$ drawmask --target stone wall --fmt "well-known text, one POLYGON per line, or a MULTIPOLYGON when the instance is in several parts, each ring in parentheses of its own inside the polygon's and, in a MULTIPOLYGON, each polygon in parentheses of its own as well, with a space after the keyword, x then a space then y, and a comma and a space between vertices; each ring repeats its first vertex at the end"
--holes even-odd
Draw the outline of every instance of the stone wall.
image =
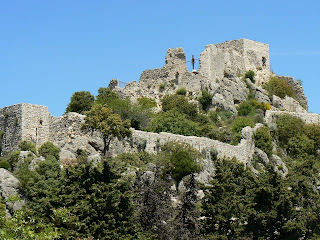
POLYGON ((31 141, 35 143, 37 148, 41 146, 41 145, 49 140, 49 129, 50 125, 49 120, 50 115, 47 106, 36 105, 32 104, 22 104, 22 139, 24 140, 31 141))
POLYGON ((301 118, 301 119, 305 121, 306 124, 320 124, 320 115, 315 113, 302 113, 283 111, 275 111, 269 110, 265 112, 265 117, 264 119, 266 123, 270 125, 271 124, 275 122, 278 116, 282 115, 286 115, 286 114, 301 118))
POLYGON ((4 133, 2 140, 2 150, 1 154, 3 155, 11 151, 14 151, 18 149, 18 144, 21 142, 22 138, 22 104, 16 104, 11 106, 0 109, 0 131, 3 131, 4 133))

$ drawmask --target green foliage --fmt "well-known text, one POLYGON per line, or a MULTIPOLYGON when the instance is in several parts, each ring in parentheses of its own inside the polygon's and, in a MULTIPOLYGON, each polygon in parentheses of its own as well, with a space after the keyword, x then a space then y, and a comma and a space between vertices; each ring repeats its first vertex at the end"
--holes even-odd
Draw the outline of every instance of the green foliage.
POLYGON ((310 139, 314 141, 315 147, 317 149, 319 149, 320 147, 320 125, 318 124, 306 124, 304 128, 304 132, 307 136, 310 139))
POLYGON ((162 146, 162 149, 168 157, 169 161, 167 167, 167 168, 171 173, 176 182, 179 183, 182 179, 184 177, 192 173, 195 173, 200 171, 200 167, 198 163, 196 161, 197 155, 198 155, 195 149, 186 144, 182 144, 175 142, 169 142, 162 146))
POLYGON ((277 97, 283 98, 286 96, 293 97, 293 98, 295 97, 293 87, 290 85, 284 80, 278 77, 272 77, 270 80, 263 85, 263 88, 267 90, 269 94, 270 98, 271 97, 274 95, 279 96, 277 97))
POLYGON ((284 179, 274 171, 272 167, 268 167, 256 177, 251 171, 242 164, 234 160, 223 160, 216 162, 216 170, 215 175, 206 190, 202 205, 206 219, 204 225, 204 231, 206 239, 229 239, 229 235, 234 239, 252 239, 252 235, 256 239, 298 239, 302 237, 306 239, 319 239, 320 227, 318 223, 320 210, 319 192, 314 190, 314 159, 307 159, 302 162, 298 162, 289 175, 284 179))
POLYGON ((254 80, 255 74, 255 72, 251 70, 250 70, 246 72, 244 77, 247 78, 249 78, 253 84, 254 82, 255 84, 255 78, 254 80))
POLYGON ((260 127, 260 128, 256 130, 254 138, 255 138, 255 146, 259 148, 265 152, 268 156, 271 156, 272 154, 273 145, 272 144, 272 137, 270 131, 268 127, 260 127))
POLYGON ((50 142, 47 142, 42 145, 41 146, 38 151, 39 151, 39 154, 44 157, 47 158, 50 156, 54 157, 55 159, 59 160, 59 155, 60 149, 54 145, 54 144, 50 142))
POLYGON ((20 142, 19 147, 21 150, 22 151, 30 151, 34 153, 35 154, 37 154, 36 147, 36 145, 32 142, 28 142, 30 141, 22 140, 24 141, 20 142))
POLYGON ((236 119, 232 122, 231 126, 231 130, 235 133, 241 133, 241 130, 245 127, 247 126, 254 127, 254 123, 252 119, 247 117, 240 117, 236 119))
POLYGON ((140 106, 145 109, 147 109, 157 107, 157 104, 155 100, 154 99, 143 96, 137 99, 139 106, 140 106))
POLYGON ((176 92, 177 95, 186 95, 187 91, 185 88, 179 88, 176 92))
POLYGON ((243 101, 245 102, 241 102, 237 107, 238 115, 243 116, 244 116, 248 115, 252 113, 254 109, 254 105, 252 103, 254 102, 250 101, 243 101))
POLYGON ((13 240, 21 239, 26 240, 53 240, 60 239, 61 235, 58 233, 57 228, 53 227, 53 224, 41 221, 40 219, 35 218, 31 215, 29 211, 23 211, 19 210, 21 211, 16 211, 14 215, 10 217, 5 218, 1 227, 0 234, 0 239, 13 240))
POLYGON ((260 104, 257 100, 253 99, 249 99, 247 101, 241 102, 238 106, 237 105, 238 115, 242 116, 253 115, 255 112, 255 110, 260 109, 264 111, 269 110, 271 109, 271 105, 266 103, 260 102, 260 104))
POLYGON ((29 182, 28 197, 29 198, 28 207, 39 217, 54 224, 58 229, 63 239, 74 239, 88 237, 92 237, 95 239, 136 239, 136 233, 135 224, 133 224, 133 207, 130 196, 128 183, 119 179, 119 176, 112 172, 107 162, 103 162, 103 166, 99 167, 95 167, 88 163, 80 164, 68 168, 62 173, 58 162, 53 160, 47 160, 41 163, 33 177, 29 182))
POLYGON ((302 134, 304 130, 304 121, 300 118, 294 116, 288 115, 283 115, 279 116, 276 122, 277 126, 276 135, 279 141, 281 146, 286 147, 289 141, 289 139, 297 135, 302 135, 302 134))
POLYGON ((0 168, 4 168, 5 169, 10 170, 11 168, 10 164, 7 159, 3 158, 4 159, 0 159, 0 168))
POLYGON ((288 142, 288 147, 287 147, 289 155, 296 157, 301 157, 305 155, 306 154, 310 154, 310 155, 315 153, 314 142, 314 141, 310 139, 305 135, 304 134, 302 135, 297 135, 293 137, 290 138, 288 142))
POLYGON ((116 137, 116 138, 120 138, 132 135, 131 134, 130 123, 128 120, 122 122, 120 115, 113 113, 112 109, 108 108, 106 105, 94 104, 90 111, 88 111, 85 118, 85 122, 81 128, 92 131, 99 130, 102 134, 104 142, 104 148, 103 153, 105 154, 109 150, 109 146, 112 139, 116 137))
POLYGON ((209 90, 202 90, 202 94, 198 99, 198 100, 200 103, 202 107, 202 109, 206 111, 211 104, 212 104, 212 100, 213 96, 207 91, 209 90))
POLYGON ((145 129, 150 119, 153 115, 153 110, 151 109, 157 106, 157 105, 154 99, 143 97, 139 98, 136 104, 131 103, 129 99, 122 99, 119 94, 112 91, 108 88, 99 88, 98 93, 99 93, 97 97, 95 102, 98 104, 103 105, 113 110, 113 113, 120 115, 123 121, 128 120, 130 121, 132 127, 136 129, 145 129))
POLYGON ((171 111, 159 113, 155 118, 151 120, 147 128, 148 131, 160 133, 158 132, 167 132, 188 136, 193 136, 197 135, 197 130, 198 124, 188 119, 187 119, 186 115, 174 110, 171 110, 171 111))
POLYGON ((189 102, 187 97, 180 95, 167 95, 165 96, 164 96, 161 102, 162 102, 162 110, 165 112, 167 112, 171 110, 177 111, 177 112, 185 114, 187 118, 192 119, 193 119, 197 116, 198 112, 197 107, 195 104, 189 102))
POLYGON ((13 151, 15 152, 10 152, 8 156, 3 157, 3 159, 8 161, 10 165, 10 170, 13 171, 16 167, 17 165, 20 152, 21 151, 13 151))
POLYGON ((72 96, 68 105, 66 109, 66 113, 71 112, 76 112, 82 114, 89 110, 94 102, 94 96, 88 91, 81 91, 79 92, 75 92, 72 96))

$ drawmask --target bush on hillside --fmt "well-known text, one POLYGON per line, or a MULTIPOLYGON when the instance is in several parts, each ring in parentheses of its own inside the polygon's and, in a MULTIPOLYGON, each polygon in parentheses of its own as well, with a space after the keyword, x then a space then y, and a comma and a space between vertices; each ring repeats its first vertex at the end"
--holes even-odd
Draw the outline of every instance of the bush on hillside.
POLYGON ((320 125, 318 124, 306 124, 304 128, 304 132, 308 137, 310 139, 314 141, 315 147, 317 149, 319 149, 320 147, 320 125))
POLYGON ((297 158, 302 157, 306 155, 310 155, 315 153, 314 142, 313 140, 309 139, 306 135, 302 134, 303 135, 297 135, 289 139, 288 143, 288 147, 287 147, 289 155, 290 155, 297 158))
POLYGON ((263 88, 267 90, 270 97, 271 97, 274 95, 279 96, 277 97, 283 98, 286 96, 293 97, 295 96, 294 93, 293 87, 290 85, 284 80, 278 77, 272 77, 270 80, 263 85, 263 88))
POLYGON ((207 91, 209 90, 202 90, 202 94, 198 99, 198 100, 200 103, 202 107, 202 109, 206 111, 211 104, 212 104, 212 100, 213 96, 207 91))
POLYGON ((275 133, 281 146, 286 147, 289 141, 289 139, 298 135, 302 135, 304 128, 305 123, 302 119, 294 116, 288 115, 280 115, 276 121, 276 123, 277 127, 275 133))
POLYGON ((182 95, 165 95, 161 101, 162 103, 162 110, 165 112, 172 110, 185 114, 188 119, 192 119, 196 117, 198 113, 198 110, 196 105, 188 101, 188 98, 182 95))
POLYGON ((256 130, 254 138, 255 138, 255 146, 263 151, 269 156, 273 155, 272 154, 273 145, 272 144, 272 137, 270 131, 268 127, 260 127, 260 128, 256 130))
POLYGON ((19 149, 20 147, 21 151, 30 151, 34 153, 35 154, 37 153, 36 149, 36 145, 34 143, 24 140, 19 144, 19 149))
POLYGON ((186 95, 187 91, 185 88, 179 88, 176 92, 177 95, 186 95))
POLYGON ((247 117, 240 117, 238 118, 232 122, 231 127, 232 131, 235 133, 241 133, 241 130, 245 127, 247 126, 254 127, 255 124, 254 123, 252 119, 247 117))
POLYGON ((255 84, 255 78, 254 80, 255 75, 254 71, 250 70, 246 72, 244 77, 247 78, 249 78, 253 84, 254 82, 255 84))
POLYGON ((54 145, 54 144, 50 142, 47 142, 42 145, 41 146, 38 151, 39 151, 39 154, 47 159, 50 156, 54 157, 55 159, 59 160, 59 155, 60 149, 54 145))
POLYGON ((197 130, 198 124, 188 119, 187 119, 186 115, 178 112, 179 111, 171 110, 173 111, 163 112, 159 113, 156 117, 149 122, 147 129, 147 131, 155 132, 159 133, 160 132, 167 132, 188 136, 196 136, 197 134, 197 130))
POLYGON ((179 183, 182 179, 184 177, 192 173, 195 173, 200 171, 200 167, 196 160, 197 154, 198 156, 197 151, 187 144, 183 144, 175 142, 169 142, 162 146, 162 150, 166 153, 169 154, 169 166, 169 170, 172 174, 173 178, 179 183))

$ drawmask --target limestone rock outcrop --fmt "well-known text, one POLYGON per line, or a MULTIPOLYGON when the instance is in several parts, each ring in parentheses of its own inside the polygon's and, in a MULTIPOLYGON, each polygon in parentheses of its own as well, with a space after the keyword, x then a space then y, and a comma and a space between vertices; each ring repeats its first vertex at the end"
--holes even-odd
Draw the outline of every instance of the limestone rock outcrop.
POLYGON ((6 202, 6 206, 7 212, 11 214, 15 211, 21 209, 24 204, 24 200, 22 199, 18 189, 19 185, 19 180, 15 177, 8 170, 1 168, 0 169, 0 195, 6 202))

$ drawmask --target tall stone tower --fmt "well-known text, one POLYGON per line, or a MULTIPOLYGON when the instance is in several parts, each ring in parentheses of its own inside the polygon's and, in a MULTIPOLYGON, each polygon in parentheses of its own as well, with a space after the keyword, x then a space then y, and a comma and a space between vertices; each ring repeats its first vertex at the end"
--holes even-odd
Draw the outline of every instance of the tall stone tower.
POLYGON ((49 125, 50 115, 48 109, 48 107, 39 105, 21 103, 0 109, 0 131, 4 132, 2 139, 2 155, 7 153, 11 151, 17 150, 19 144, 22 140, 26 140, 35 143, 37 147, 41 146, 44 143, 49 140, 49 125))
POLYGON ((201 53, 200 58, 200 66, 199 73, 200 73, 209 79, 222 79, 226 70, 231 71, 233 74, 238 75, 242 74, 249 70, 253 70, 254 71, 258 70, 268 72, 270 72, 269 51, 269 45, 251 40, 245 39, 239 39, 216 44, 210 44, 206 46, 205 50, 201 53))

